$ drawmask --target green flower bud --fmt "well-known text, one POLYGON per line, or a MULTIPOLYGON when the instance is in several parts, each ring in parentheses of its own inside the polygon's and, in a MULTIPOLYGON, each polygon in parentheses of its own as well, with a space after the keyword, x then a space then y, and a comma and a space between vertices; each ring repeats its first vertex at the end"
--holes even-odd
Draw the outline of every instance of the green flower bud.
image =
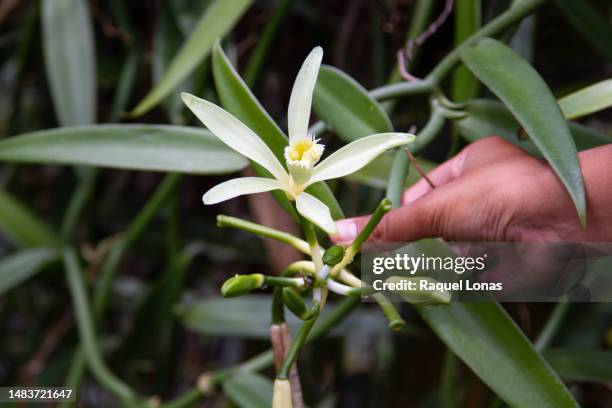
POLYGON ((339 263, 343 258, 345 254, 345 248, 340 245, 334 245, 326 250, 323 256, 323 261, 326 265, 333 266, 339 263))
POLYGON ((297 292, 290 288, 284 287, 282 291, 282 295, 283 303, 287 306, 289 310, 299 318, 303 321, 309 317, 309 312, 301 296, 297 292))
POLYGON ((248 275, 237 275, 225 281, 220 290, 223 297, 235 297, 244 295, 255 289, 262 287, 264 280, 264 276, 261 274, 252 274, 248 275))

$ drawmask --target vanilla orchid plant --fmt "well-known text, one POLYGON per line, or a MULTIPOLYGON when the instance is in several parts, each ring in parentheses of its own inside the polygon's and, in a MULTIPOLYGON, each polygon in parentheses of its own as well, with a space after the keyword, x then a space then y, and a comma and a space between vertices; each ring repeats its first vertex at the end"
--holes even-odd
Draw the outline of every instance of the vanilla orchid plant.
MULTIPOLYGON (((272 177, 246 177, 236 178, 217 185, 203 195, 203 204, 215 204, 241 195, 280 190, 294 203, 308 242, 282 232, 242 220, 221 216, 218 220, 219 226, 230 226, 243 229, 286 242, 310 256, 311 261, 298 261, 287 267, 282 276, 269 276, 261 274, 237 275, 224 283, 220 292, 226 297, 241 296, 253 290, 271 285, 275 285, 271 338, 277 366, 273 403, 274 408, 301 406, 299 378, 292 373, 297 355, 325 302, 328 290, 347 296, 359 296, 364 293, 360 280, 344 268, 349 265, 367 237, 390 207, 389 200, 383 200, 365 227, 349 247, 333 246, 323 253, 312 225, 316 225, 330 235, 336 234, 337 230, 328 206, 305 190, 314 183, 345 176, 362 168, 386 150, 412 142, 415 136, 404 133, 381 133, 361 138, 341 148, 321 161, 326 147, 308 130, 313 94, 323 54, 321 47, 316 47, 309 54, 297 75, 290 98, 288 110, 288 143, 284 150, 284 164, 280 162, 263 140, 246 125, 231 114, 215 104, 186 93, 181 94, 183 101, 191 110, 222 142, 267 170, 272 177), (290 336, 284 317, 285 306, 304 322, 290 353, 287 340, 278 340, 290 336), (313 305, 309 311, 300 294, 308 289, 312 289, 313 305)), ((390 328, 404 323, 388 301, 379 303, 390 321, 390 328)))
POLYGON ((227 181, 214 187, 203 196, 203 204, 215 204, 242 195, 277 190, 283 190, 289 199, 295 202, 296 209, 299 214, 322 229, 329 234, 335 234, 337 231, 328 207, 314 196, 304 191, 307 187, 317 182, 345 176, 359 170, 385 151, 394 147, 407 144, 415 140, 413 135, 402 133, 381 133, 358 139, 335 152, 319 163, 325 149, 318 139, 307 132, 311 110, 312 97, 324 51, 319 47, 315 47, 304 61, 293 86, 288 109, 288 126, 289 140, 284 153, 286 167, 280 162, 266 144, 248 127, 231 114, 215 104, 186 93, 181 94, 183 101, 202 122, 211 131, 222 141, 234 150, 257 163, 267 170, 275 178, 255 177, 242 177, 227 181))

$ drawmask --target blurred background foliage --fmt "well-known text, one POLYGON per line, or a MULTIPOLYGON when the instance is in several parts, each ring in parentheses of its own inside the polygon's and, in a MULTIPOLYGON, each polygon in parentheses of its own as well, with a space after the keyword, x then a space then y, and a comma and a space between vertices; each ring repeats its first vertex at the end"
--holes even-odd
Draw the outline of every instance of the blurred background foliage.
MULTIPOLYGON (((156 395, 164 401, 183 396, 185 406, 268 406, 272 383, 256 374, 218 378, 216 390, 204 399, 193 388, 201 374, 231 367, 268 348, 270 295, 266 294, 223 301, 217 293, 222 281, 236 273, 276 272, 299 255, 282 246, 237 231, 216 228, 215 215, 220 212, 253 220, 293 232, 297 228, 268 195, 231 201, 215 207, 203 207, 200 195, 224 177, 64 166, 48 164, 13 164, 13 150, 0 151, 0 231, 0 385, 46 385, 79 384, 79 336, 58 244, 71 243, 84 261, 83 273, 98 321, 96 337, 110 370, 142 395, 156 395)), ((312 47, 320 44, 326 52, 324 62, 345 72, 369 90, 398 80, 395 52, 443 12, 444 1, 390 0, 311 1, 301 0, 214 1, 210 0, 128 1, 3 0, 0 4, 0 138, 6 138, 43 129, 99 123, 137 123, 200 126, 178 99, 178 91, 188 91, 213 101, 218 99, 212 73, 211 48, 219 36, 228 57, 270 115, 285 129, 287 103, 293 80, 302 61, 312 47), (151 93, 154 84, 161 84, 168 92, 151 93)), ((400 333, 390 333, 381 312, 363 305, 324 339, 306 348, 299 363, 307 404, 314 407, 427 406, 499 406, 499 401, 481 380, 449 352, 409 306, 401 309, 408 328, 400 333)), ((547 4, 499 37, 532 63, 558 98, 612 75, 611 6, 607 0, 558 0, 547 4)), ((569 308, 545 355, 583 406, 603 407, 612 404, 612 351, 612 307, 608 304, 579 304, 569 308), (586 356, 578 364, 567 357, 573 355, 586 356)), ((422 78, 457 44, 510 6, 510 0, 457 0, 452 14, 426 42, 419 47, 409 72, 422 78)), ((394 156, 387 154, 348 180, 330 184, 347 216, 370 212, 383 195, 394 156)), ((463 120, 446 124, 439 136, 421 152, 422 166, 429 170, 472 139, 492 133, 509 120, 503 113, 483 125, 463 120)), ((422 128, 429 116, 430 106, 424 94, 383 103, 396 129, 422 128)), ((506 308, 529 339, 536 339, 551 312, 551 304, 509 304, 506 308)), ((453 102, 493 96, 462 66, 443 85, 453 102)), ((79 388, 79 406, 117 406, 117 399, 87 373, 79 388)), ((608 110, 579 120, 600 135, 610 136, 612 118, 608 110)), ((168 161, 148 169, 174 169, 172 147, 160 145, 168 161)), ((172 137, 173 129, 145 129, 142 137, 172 137)), ((340 146, 346 138, 329 132, 322 134, 326 145, 340 146)), ((139 143, 130 150, 119 144, 114 154, 139 155, 139 143)), ((411 172, 406 184, 418 178, 411 172)), ((238 162, 227 171, 243 167, 238 162)), ((185 151, 199 147, 186 144, 185 151)))

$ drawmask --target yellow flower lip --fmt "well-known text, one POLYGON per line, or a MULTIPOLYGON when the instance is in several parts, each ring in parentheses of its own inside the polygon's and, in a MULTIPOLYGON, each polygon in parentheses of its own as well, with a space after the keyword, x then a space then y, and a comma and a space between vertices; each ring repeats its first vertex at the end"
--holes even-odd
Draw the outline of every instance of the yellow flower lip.
POLYGON ((318 143, 318 139, 315 139, 313 135, 290 140, 289 144, 285 149, 285 157, 290 176, 292 181, 301 192, 302 188, 301 185, 307 183, 311 176, 315 165, 321 157, 324 150, 324 146, 318 143))
POLYGON ((314 141, 308 138, 305 138, 300 140, 291 147, 289 154, 289 159, 296 161, 302 160, 306 152, 310 150, 315 143, 314 141))
POLYGON ((312 166, 318 162, 324 150, 324 146, 318 143, 318 140, 311 136, 307 136, 291 142, 285 149, 285 157, 288 162, 301 162, 301 164, 308 166, 312 166))

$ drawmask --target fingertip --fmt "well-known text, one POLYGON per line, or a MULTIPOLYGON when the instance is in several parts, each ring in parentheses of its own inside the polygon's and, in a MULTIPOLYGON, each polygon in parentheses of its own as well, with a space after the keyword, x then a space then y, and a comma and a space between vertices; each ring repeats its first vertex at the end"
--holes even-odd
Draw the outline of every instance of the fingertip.
POLYGON ((337 234, 330 237, 333 242, 341 244, 353 241, 356 238, 358 230, 358 226, 356 221, 351 219, 346 219, 342 220, 336 221, 337 234))

